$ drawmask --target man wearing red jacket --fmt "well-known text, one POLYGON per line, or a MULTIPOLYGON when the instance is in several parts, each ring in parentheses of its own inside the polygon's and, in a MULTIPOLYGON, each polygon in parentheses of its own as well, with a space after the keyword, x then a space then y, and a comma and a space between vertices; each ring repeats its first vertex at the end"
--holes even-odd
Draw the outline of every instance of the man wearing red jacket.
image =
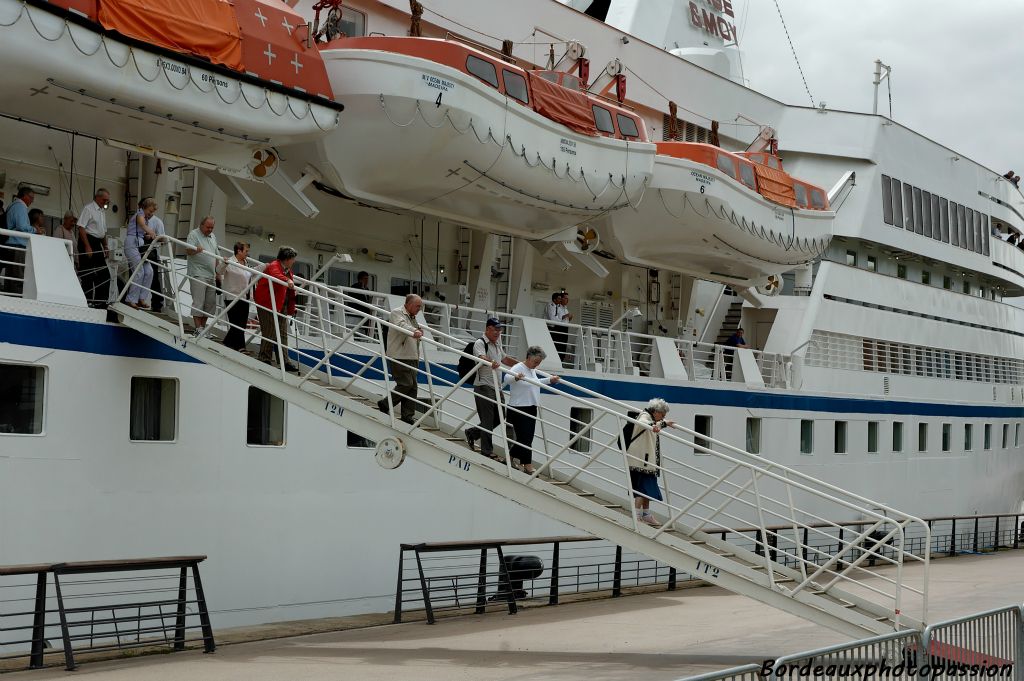
MULTIPOLYGON (((265 363, 273 363, 278 339, 282 350, 287 351, 288 316, 295 315, 296 304, 295 287, 292 270, 298 253, 290 247, 281 247, 276 259, 268 264, 254 289, 254 301, 257 306, 257 312, 262 338, 258 358, 265 363), (271 278, 278 281, 273 282, 273 295, 271 295, 271 278)), ((299 367, 295 363, 288 362, 286 353, 284 357, 286 371, 298 371, 299 367)))

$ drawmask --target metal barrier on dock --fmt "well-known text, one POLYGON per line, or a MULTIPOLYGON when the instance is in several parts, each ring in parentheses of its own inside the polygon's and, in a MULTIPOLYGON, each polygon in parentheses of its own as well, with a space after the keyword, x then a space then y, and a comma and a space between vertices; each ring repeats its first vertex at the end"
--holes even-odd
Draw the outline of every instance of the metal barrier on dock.
POLYGON ((215 651, 215 643, 198 566, 207 556, 198 555, 117 560, 0 566, 0 661, 28 658, 30 670, 44 667, 46 654, 62 655, 66 670, 76 669, 75 655, 154 646, 170 646, 172 650, 183 650, 187 643, 202 642, 206 653, 215 651), (7 578, 34 577, 34 581, 6 583, 7 578), (61 648, 51 646, 51 641, 61 641, 61 648))

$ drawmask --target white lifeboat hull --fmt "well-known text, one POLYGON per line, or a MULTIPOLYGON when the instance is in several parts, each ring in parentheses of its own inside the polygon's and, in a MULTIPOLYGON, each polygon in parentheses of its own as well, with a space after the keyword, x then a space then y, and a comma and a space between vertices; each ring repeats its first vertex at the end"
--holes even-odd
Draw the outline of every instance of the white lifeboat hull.
POLYGON ((651 185, 639 205, 610 215, 611 237, 626 260, 651 267, 686 273, 697 277, 748 286, 760 284, 769 276, 779 274, 819 258, 827 249, 832 237, 835 212, 784 207, 772 202, 718 170, 694 161, 658 155, 651 185))
POLYGON ((254 148, 312 140, 337 126, 338 114, 334 108, 271 90, 212 69, 208 70, 127 44, 32 5, 15 0, 0 0, 0 62, 5 67, 0 108, 2 113, 130 145, 216 165, 222 169, 244 171, 254 148))
POLYGON ((465 225, 532 238, 545 238, 586 220, 629 207, 641 198, 652 174, 655 144, 581 135, 542 116, 464 73, 428 60, 389 52, 361 49, 323 50, 322 54, 336 98, 345 103, 344 124, 323 141, 317 166, 330 168, 331 179, 344 193, 367 202, 413 210, 465 225))

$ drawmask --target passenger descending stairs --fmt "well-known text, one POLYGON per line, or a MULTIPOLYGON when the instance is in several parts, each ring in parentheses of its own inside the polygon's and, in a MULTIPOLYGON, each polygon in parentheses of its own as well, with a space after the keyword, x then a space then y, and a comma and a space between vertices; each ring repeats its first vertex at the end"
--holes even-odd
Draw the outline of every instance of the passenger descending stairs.
POLYGON ((732 335, 740 325, 742 313, 743 299, 731 302, 731 303, 721 326, 715 342, 720 345, 725 343, 732 335))
POLYGON ((590 488, 578 478, 570 485, 567 474, 557 469, 552 476, 535 478, 470 451, 460 434, 429 426, 417 428, 397 420, 394 428, 390 416, 377 410, 376 402, 384 391, 372 392, 370 387, 345 389, 316 378, 302 379, 228 349, 215 340, 184 335, 177 323, 117 303, 112 306, 127 326, 209 365, 209 371, 220 370, 345 429, 352 430, 378 443, 377 462, 386 468, 396 467, 406 457, 477 486, 588 533, 627 548, 726 589, 856 638, 904 628, 919 627, 922 623, 899 613, 899 602, 893 607, 870 600, 870 590, 855 582, 851 591, 842 591, 827 583, 830 575, 793 594, 791 588, 806 578, 801 572, 722 539, 719 534, 690 530, 677 523, 664 532, 642 524, 637 528, 624 499, 598 487, 590 488))

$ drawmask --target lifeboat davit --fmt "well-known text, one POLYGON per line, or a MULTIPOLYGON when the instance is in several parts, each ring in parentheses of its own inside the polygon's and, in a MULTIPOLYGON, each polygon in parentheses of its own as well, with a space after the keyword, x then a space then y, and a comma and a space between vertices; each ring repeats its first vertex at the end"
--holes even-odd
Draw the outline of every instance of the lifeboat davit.
POLYGON ((831 210, 825 190, 786 174, 779 157, 769 153, 731 153, 713 145, 681 142, 658 142, 654 176, 640 206, 610 215, 611 235, 627 261, 748 287, 764 283, 765 279, 817 259, 825 252, 832 238, 835 213, 831 210))
POLYGON ((305 43, 306 24, 295 11, 277 0, 59 0, 0 0, 0 60, 5 69, 0 112, 133 147, 215 165, 223 169, 244 171, 257 147, 306 141, 321 136, 336 127, 341 106, 335 103, 318 49, 305 43))
POLYGON ((333 91, 346 107, 344 124, 325 139, 317 167, 330 167, 331 179, 342 192, 367 202, 414 210, 466 225, 533 238, 551 236, 592 217, 625 208, 640 199, 651 176, 655 152, 641 118, 625 107, 583 91, 576 76, 567 73, 530 71, 517 66, 515 62, 456 41, 413 37, 371 37, 334 40, 321 48, 333 91))

